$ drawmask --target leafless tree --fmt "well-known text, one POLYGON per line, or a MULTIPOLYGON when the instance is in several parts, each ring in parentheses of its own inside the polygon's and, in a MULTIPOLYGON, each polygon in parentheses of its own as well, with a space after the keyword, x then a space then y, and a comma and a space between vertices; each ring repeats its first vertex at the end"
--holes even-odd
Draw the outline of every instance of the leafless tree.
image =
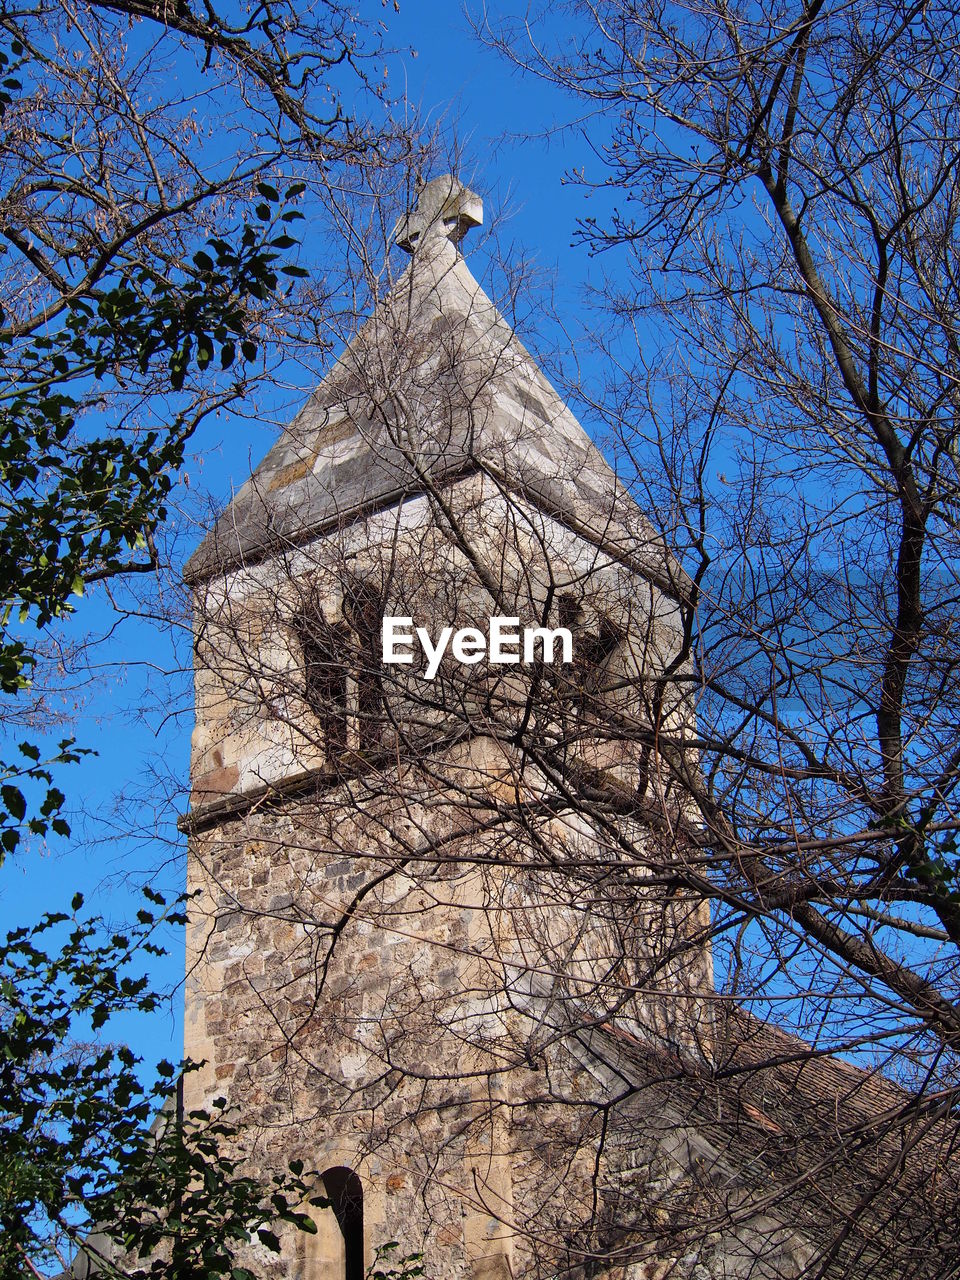
POLYGON ((958 1079, 957 682, 957 10, 949 5, 615 3, 523 14, 485 32, 507 56, 566 90, 596 156, 593 168, 570 176, 612 211, 581 223, 582 242, 624 268, 595 299, 609 377, 601 392, 580 389, 619 437, 642 506, 655 512, 692 584, 682 653, 697 700, 696 769, 661 735, 658 745, 694 803, 684 827, 689 876, 714 903, 714 963, 730 997, 818 1046, 877 1069, 906 1089, 918 1118, 953 1114, 958 1079))
MULTIPOLYGON (((379 68, 370 70, 382 36, 342 4, 158 4, 15 0, 0 5, 0 670, 0 728, 0 862, 28 835, 69 841, 68 766, 80 755, 69 738, 47 750, 45 736, 65 736, 55 704, 65 666, 96 661, 65 620, 87 588, 158 570, 163 525, 190 438, 213 414, 253 395, 283 336, 288 354, 302 340, 323 348, 325 306, 336 291, 337 264, 323 257, 335 193, 367 184, 411 151, 407 133, 392 124, 379 68)), ((130 1048, 99 1043, 115 1030, 106 1020, 129 1009, 153 1010, 157 999, 123 971, 135 947, 124 934, 86 915, 55 936, 62 919, 22 920, 1 948, 0 1272, 31 1276, 66 1263, 95 1220, 103 1232, 85 1256, 138 1247, 162 1268, 163 1235, 181 1238, 167 1256, 177 1275, 187 1275, 195 1241, 204 1274, 230 1263, 234 1241, 267 1225, 279 1207, 280 1183, 250 1184, 218 1160, 215 1121, 189 1156, 178 1121, 157 1144, 146 1124, 174 1080, 141 1090, 130 1048), (150 1192, 140 1176, 172 1171, 176 1203, 184 1208, 184 1169, 193 1158, 219 1202, 212 1219, 194 1211, 189 1229, 167 1213, 162 1178, 150 1192)), ((142 925, 163 895, 139 912, 142 925)))
MULTIPOLYGON (((197 597, 197 720, 190 833, 192 885, 199 891, 189 949, 188 1042, 209 1062, 204 1088, 226 1088, 247 1116, 258 1160, 286 1155, 360 1173, 371 1234, 425 1247, 430 1274, 592 1274, 624 1267, 632 1277, 943 1276, 957 1271, 953 970, 948 881, 922 873, 946 850, 949 785, 920 831, 920 765, 937 772, 952 691, 942 648, 924 638, 908 660, 922 669, 929 719, 918 718, 914 676, 902 686, 902 804, 895 796, 885 737, 871 748, 864 728, 884 721, 891 659, 901 635, 896 513, 901 507, 829 373, 829 346, 801 327, 810 307, 802 288, 781 295, 795 311, 789 351, 819 351, 819 399, 771 372, 764 401, 750 394, 749 375, 771 368, 786 327, 777 315, 750 340, 727 326, 724 308, 756 303, 718 271, 681 277, 692 306, 658 311, 694 336, 693 317, 707 316, 698 358, 671 368, 672 399, 624 390, 620 424, 667 543, 614 477, 478 288, 444 234, 430 246, 401 224, 400 240, 414 250, 411 271, 398 282, 187 567, 197 597), (492 615, 518 619, 518 626, 570 628, 575 660, 549 662, 541 649, 528 662, 385 665, 380 647, 382 618, 421 621, 434 641, 441 626, 482 627, 492 615), (709 469, 718 449, 747 490, 720 486, 718 507, 709 469), (770 508, 801 485, 802 523, 770 508), (872 478, 825 493, 823 474, 872 478), (639 452, 640 432, 654 430, 655 467, 639 452), (774 388, 793 415, 770 426, 774 388)), ((945 498, 925 516, 944 561, 927 614, 949 605, 945 498)), ((931 444, 926 485, 949 464, 931 444)), ((674 255, 693 254, 697 235, 677 239, 674 255)))

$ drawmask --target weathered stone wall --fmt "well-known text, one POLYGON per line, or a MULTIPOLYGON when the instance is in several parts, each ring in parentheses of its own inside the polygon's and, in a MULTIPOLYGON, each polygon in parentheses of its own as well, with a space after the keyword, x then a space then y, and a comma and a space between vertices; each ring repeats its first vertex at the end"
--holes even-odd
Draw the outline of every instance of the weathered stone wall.
MULTIPOLYGON (((665 889, 664 850, 629 810, 649 715, 648 690, 677 648, 677 608, 631 566, 477 474, 280 555, 210 580, 197 590, 197 724, 194 745, 186 1052, 208 1064, 193 1080, 194 1102, 222 1093, 239 1109, 253 1166, 270 1171, 298 1158, 313 1170, 347 1165, 363 1179, 368 1261, 376 1244, 398 1239, 402 1253, 426 1250, 430 1277, 554 1274, 566 1255, 588 1256, 598 1227, 598 1181, 610 1084, 569 1050, 582 1028, 611 1021, 636 1035, 696 1045, 705 1042, 703 993, 711 981, 703 908, 665 889), (362 750, 355 728, 347 745, 333 752, 306 698, 294 624, 298 610, 319 608, 330 623, 342 615, 345 580, 373 583, 388 610, 431 627, 475 625, 496 612, 556 626, 558 597, 574 601, 582 637, 611 627, 619 639, 589 680, 605 721, 581 698, 574 709, 557 671, 445 665, 432 683, 414 666, 379 671, 383 724, 375 748, 362 750)), ((328 1216, 317 1238, 297 1240, 292 1272, 310 1280, 334 1264, 338 1238, 328 1216)), ((688 711, 679 703, 661 710, 661 724, 681 732, 688 711)))
POLYGON ((345 813, 332 852, 323 852, 315 813, 251 817, 194 842, 193 882, 204 891, 194 902, 188 999, 187 1053, 209 1060, 198 1089, 225 1093, 240 1110, 256 1165, 279 1168, 296 1157, 315 1169, 348 1164, 363 1177, 369 1245, 398 1238, 405 1252, 428 1246, 432 1275, 464 1275, 468 1258, 510 1252, 512 1219, 508 1125, 496 1096, 514 1085, 505 1077, 522 1057, 524 1036, 501 993, 500 941, 489 930, 499 913, 485 909, 482 878, 453 866, 431 876, 407 876, 399 850, 392 869, 382 850, 376 858, 346 857, 352 838, 362 839, 364 823, 345 813), (357 897, 378 877, 381 883, 360 903, 357 897), (494 1196, 486 1214, 479 1201, 494 1196))
MULTIPOLYGON (((427 626, 434 636, 443 625, 484 627, 492 614, 519 616, 522 626, 559 625, 559 602, 566 599, 579 605, 578 642, 594 639, 601 625, 618 629, 624 640, 605 662, 603 678, 607 707, 641 723, 654 681, 679 648, 679 607, 625 562, 585 541, 560 520, 547 516, 485 476, 475 475, 454 483, 436 503, 422 495, 271 559, 208 579, 197 588, 195 616, 196 710, 192 765, 195 807, 221 794, 241 795, 323 761, 324 748, 303 693, 302 664, 293 623, 306 609, 320 609, 329 621, 341 615, 345 577, 362 580, 381 592, 385 610, 427 626)), ((434 683, 420 680, 421 667, 392 667, 381 672, 395 714, 410 735, 415 726, 458 720, 475 729, 486 718, 498 726, 530 703, 530 673, 513 667, 456 668, 448 657, 434 683)), ((602 734, 583 735, 576 749, 601 769, 634 768, 638 748, 627 737, 616 737, 609 719, 602 734)), ((688 700, 677 694, 661 713, 663 729, 677 729, 690 714, 688 700)))

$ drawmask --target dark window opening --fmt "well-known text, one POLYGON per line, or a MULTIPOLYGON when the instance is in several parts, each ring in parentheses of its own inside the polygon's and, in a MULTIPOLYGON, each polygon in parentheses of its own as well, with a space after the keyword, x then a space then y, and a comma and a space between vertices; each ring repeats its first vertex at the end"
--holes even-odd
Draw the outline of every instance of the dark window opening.
POLYGON ((573 663, 567 666, 555 666, 554 671, 558 694, 568 714, 579 718, 588 714, 599 714, 602 709, 608 678, 607 664, 624 640, 622 631, 602 615, 589 622, 585 620, 583 610, 578 600, 570 596, 561 595, 556 599, 559 625, 569 628, 573 637, 573 663))
POLYGON ((585 699, 595 703, 605 687, 607 663, 622 642, 623 634, 608 619, 600 617, 596 631, 591 634, 584 634, 579 637, 579 644, 576 648, 574 670, 580 674, 579 684, 585 699))
POLYGON ((304 699, 316 718, 328 757, 334 752, 371 750, 381 744, 384 715, 384 703, 381 664, 382 596, 373 586, 352 575, 344 577, 341 616, 336 622, 327 621, 319 601, 315 602, 292 624, 302 650, 304 699))
POLYGON ((557 600, 558 621, 560 626, 568 628, 573 632, 577 630, 577 625, 582 611, 578 600, 574 597, 566 595, 558 595, 557 600))
POLYGON ((367 582, 351 577, 344 584, 343 612, 354 638, 357 730, 358 746, 361 751, 377 746, 381 742, 383 722, 383 694, 381 672, 381 634, 384 609, 381 594, 367 582))
POLYGON ((581 714, 600 715, 611 689, 609 661, 618 649, 623 639, 623 633, 606 619, 600 618, 596 632, 580 637, 579 653, 575 656, 576 704, 581 714))
POLYGON ((304 660, 304 689, 305 699, 318 720, 326 748, 346 748, 348 741, 348 679, 347 658, 349 651, 349 631, 343 624, 329 624, 318 608, 297 621, 296 629, 304 660))
POLYGON ((323 1193, 329 1200, 343 1239, 345 1264, 343 1280, 364 1280, 363 1201, 362 1185, 357 1174, 347 1167, 340 1166, 328 1170, 322 1175, 323 1193))

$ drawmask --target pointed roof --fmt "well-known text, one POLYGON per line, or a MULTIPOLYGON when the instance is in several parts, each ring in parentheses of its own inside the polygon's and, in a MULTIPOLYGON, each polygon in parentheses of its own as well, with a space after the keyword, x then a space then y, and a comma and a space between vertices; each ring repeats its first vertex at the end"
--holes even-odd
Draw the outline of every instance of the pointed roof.
POLYGON ((396 240, 412 254, 412 261, 387 298, 380 302, 316 391, 243 486, 187 564, 184 575, 191 583, 263 557, 285 546, 303 544, 358 517, 478 471, 603 546, 676 594, 682 587, 682 573, 669 563, 663 544, 589 438, 472 275, 456 246, 467 230, 483 219, 479 199, 449 176, 426 185, 416 210, 398 223, 396 240))

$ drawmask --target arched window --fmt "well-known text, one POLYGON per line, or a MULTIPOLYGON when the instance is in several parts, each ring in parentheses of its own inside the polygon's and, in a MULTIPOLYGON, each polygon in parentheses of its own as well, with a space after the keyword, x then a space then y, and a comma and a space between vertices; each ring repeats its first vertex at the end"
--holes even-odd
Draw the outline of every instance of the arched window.
POLYGON ((380 647, 383 602, 375 587, 349 574, 344 578, 341 617, 333 622, 327 620, 320 600, 312 599, 292 624, 300 646, 303 664, 303 697, 315 717, 329 762, 334 763, 342 751, 373 751, 380 745, 383 722, 383 700, 380 647))
POLYGON ((348 691, 345 655, 350 635, 345 625, 328 623, 318 605, 296 620, 295 627, 303 654, 304 670, 304 690, 306 701, 318 719, 327 752, 346 748, 348 736, 348 691))
POLYGON ((321 1177, 323 1193, 331 1202, 331 1210, 336 1220, 342 1238, 344 1263, 342 1274, 343 1280, 364 1280, 363 1197, 362 1185, 356 1173, 343 1165, 327 1170, 321 1177))
POLYGON ((566 717, 578 722, 601 715, 611 679, 609 664, 625 639, 623 631, 602 613, 587 620, 580 601, 575 597, 561 594, 556 599, 559 624, 573 633, 573 663, 566 667, 554 666, 548 677, 556 686, 566 717))
POLYGON ((380 647, 384 607, 380 594, 371 584, 352 575, 344 579, 343 614, 353 634, 355 660, 357 744, 361 752, 379 746, 382 730, 383 696, 381 677, 382 660, 380 647))

